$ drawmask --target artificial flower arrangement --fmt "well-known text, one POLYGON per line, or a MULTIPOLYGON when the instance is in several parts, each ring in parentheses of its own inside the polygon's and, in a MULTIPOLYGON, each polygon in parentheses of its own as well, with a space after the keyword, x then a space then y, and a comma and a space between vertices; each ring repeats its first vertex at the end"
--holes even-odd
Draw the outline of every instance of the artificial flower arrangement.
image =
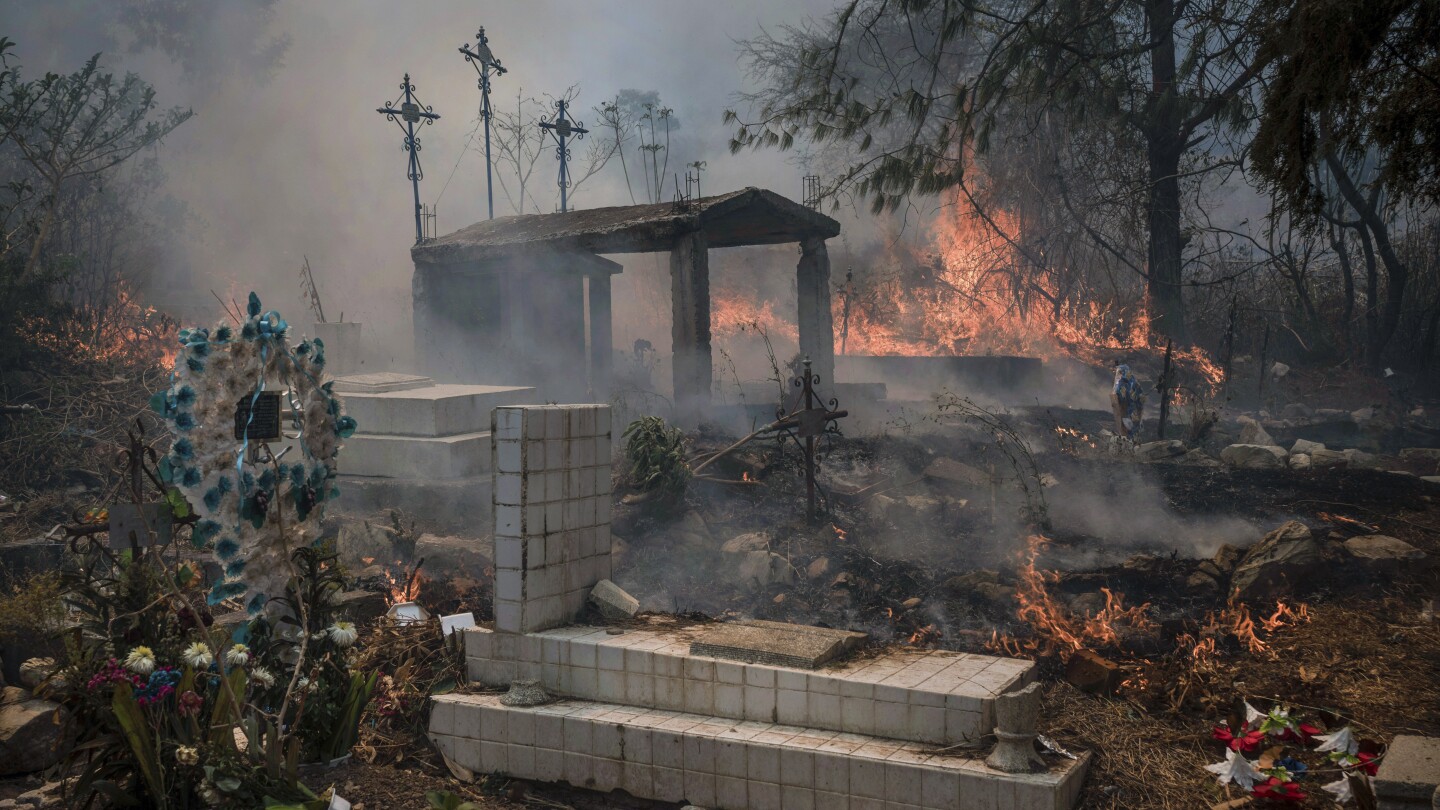
POLYGON ((1324 777, 1335 777, 1319 787, 1341 805, 1354 800, 1354 788, 1369 791, 1369 780, 1379 769, 1379 743, 1358 738, 1351 724, 1329 733, 1294 717, 1291 708, 1277 704, 1266 714, 1245 702, 1245 721, 1235 728, 1224 722, 1212 730, 1212 739, 1224 744, 1225 760, 1206 767, 1222 785, 1233 783, 1256 799, 1276 804, 1297 804, 1305 801, 1307 794, 1303 786, 1304 781, 1318 782, 1324 777))
POLYGON ((318 340, 289 348, 285 322, 250 295, 247 318, 239 329, 183 330, 172 387, 151 401, 171 427, 175 439, 158 475, 181 493, 198 514, 191 542, 214 551, 225 576, 207 591, 196 568, 166 557, 167 548, 121 553, 93 544, 63 576, 67 601, 80 624, 67 640, 69 663, 52 682, 51 693, 69 707, 75 741, 70 763, 81 776, 68 786, 79 806, 101 799, 112 806, 320 808, 328 804, 300 780, 301 763, 333 761, 349 752, 377 679, 352 671, 359 631, 336 611, 342 580, 333 558, 311 544, 324 502, 336 494, 333 481, 340 444, 355 428, 323 381, 324 347, 318 340), (239 398, 279 388, 300 430, 295 460, 251 451, 248 440, 233 438, 239 398), (219 628, 211 609, 231 599, 245 605, 251 617, 232 631, 219 628))

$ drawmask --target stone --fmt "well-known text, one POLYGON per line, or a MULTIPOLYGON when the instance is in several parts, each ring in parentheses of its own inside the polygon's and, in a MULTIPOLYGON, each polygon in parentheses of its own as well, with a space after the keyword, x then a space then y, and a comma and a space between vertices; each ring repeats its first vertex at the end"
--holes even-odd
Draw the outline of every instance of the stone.
POLYGON ((1213 467, 1221 466, 1220 462, 1212 457, 1200 448, 1194 448, 1187 452, 1179 461, 1181 464, 1190 466, 1213 467))
POLYGON ((396 531, 389 525, 367 520, 345 522, 341 524, 336 541, 336 552, 342 565, 351 570, 358 570, 372 564, 391 564, 412 558, 413 546, 407 547, 405 543, 397 541, 396 531))
POLYGON ((1082 649, 1073 654, 1067 664, 1065 677, 1068 682, 1082 691, 1103 696, 1111 695, 1117 690, 1124 679, 1124 674, 1118 665, 1088 649, 1082 649))
POLYGON ((1378 534, 1354 537, 1344 542, 1345 549, 1351 556, 1364 563, 1382 566, 1397 566, 1404 561, 1414 561, 1423 559, 1427 556, 1423 551, 1397 538, 1378 534))
POLYGON ((1322 450, 1327 449, 1323 443, 1307 440, 1302 438, 1295 441, 1290 451, 1292 454, 1301 453, 1309 454, 1316 450, 1322 450))
POLYGON ((485 571, 493 565, 493 538, 480 539, 427 533, 419 535, 413 550, 413 560, 424 562, 420 572, 428 579, 460 579, 481 580, 485 578, 485 571))
POLYGON ((1101 612, 1106 607, 1106 600, 1103 594, 1097 591, 1089 591, 1077 595, 1071 599, 1069 605, 1071 613, 1077 616, 1092 617, 1101 612))
POLYGON ((1241 443, 1228 446, 1221 453, 1221 460, 1226 464, 1234 467, 1250 469, 1280 469, 1284 467, 1287 454, 1284 449, 1273 445, 1265 445, 1241 443))
POLYGON ((1291 470, 1304 470, 1311 468, 1311 458, 1309 454, 1303 453, 1292 453, 1288 459, 1288 464, 1291 470))
POLYGON ((33 691, 39 687, 58 668, 54 658, 44 657, 46 658, 32 658, 25 661, 20 665, 19 674, 19 679, 22 686, 33 691))
POLYGON ((690 654, 754 663, 813 669, 838 658, 859 646, 868 636, 863 633, 769 621, 751 620, 711 625, 700 630, 698 638, 690 644, 690 654))
POLYGON ((1423 807, 1423 803, 1432 800, 1440 783, 1440 738, 1411 735, 1396 735, 1387 749, 1372 784, 1380 809, 1423 807))
POLYGON ((0 777, 12 776, 40 771, 57 763, 63 755, 62 724, 55 722, 55 713, 64 709, 54 702, 32 697, 27 690, 14 686, 4 688, 0 701, 0 777))
POLYGON ((786 558, 781 555, 766 551, 751 551, 740 555, 736 555, 739 559, 735 571, 739 583, 759 587, 764 587, 774 583, 790 584, 794 581, 795 571, 786 558))
POLYGON ((384 615, 388 609, 387 594, 382 592, 366 590, 343 591, 336 599, 335 604, 338 612, 356 624, 365 625, 384 615))
POLYGON ((991 481, 990 474, 971 466, 947 457, 939 457, 922 472, 925 477, 957 485, 961 487, 976 490, 989 488, 991 481))
POLYGON ((1311 468, 1320 469, 1344 468, 1349 466, 1349 460, 1343 452, 1326 449, 1316 449, 1309 452, 1311 468))
POLYGON ((498 699, 505 706, 539 706, 550 702, 554 699, 547 693, 538 680, 529 679, 512 680, 509 691, 498 699))
POLYGON ((1148 576, 1160 573, 1165 567, 1167 559, 1157 556, 1143 553, 1134 555, 1123 562, 1122 567, 1126 570, 1148 576))
POLYGON ((1363 424, 1374 419, 1376 415, 1376 408, 1368 406, 1351 412, 1351 417, 1357 424, 1363 424))
POLYGON ((940 516, 943 505, 939 498, 922 495, 910 495, 899 498, 902 513, 911 521, 926 522, 932 521, 940 516))
POLYGON ((1014 588, 1000 583, 981 583, 974 588, 974 596, 981 601, 1008 611, 1014 600, 1014 588))
POLYGON ((741 554, 758 551, 769 551, 770 545, 770 538, 768 534, 760 532, 739 535, 726 542, 721 548, 722 552, 728 554, 741 554))
POLYGON ((1241 427, 1237 444, 1245 444, 1267 446, 1275 445, 1275 441, 1259 422, 1248 416, 1241 415, 1237 420, 1241 427))
POLYGON ((1287 419, 1307 419, 1313 416, 1314 412, 1312 408, 1304 403, 1296 402, 1285 405, 1282 409, 1281 416, 1287 419))
POLYGON ((991 768, 1008 773, 1038 772, 1045 769, 1044 761, 1038 755, 1034 746, 1041 699, 1041 684, 1035 682, 1020 691, 996 696, 994 703, 996 722, 995 734, 998 740, 995 747, 984 763, 991 768))
POLYGON ((1227 543, 1221 545, 1213 557, 1212 562, 1221 573, 1228 575, 1233 570, 1245 553, 1244 549, 1240 549, 1227 543))
MULTIPOLYGON (((1222 579, 1228 573, 1228 569, 1222 570, 1218 564, 1212 560, 1207 560, 1201 562, 1197 567, 1197 571, 1205 574, 1217 580, 1222 579)), ((1232 561, 1231 567, 1234 566, 1232 561)))
POLYGON ((1315 572, 1321 562, 1321 550, 1310 529, 1298 521, 1290 521, 1270 533, 1249 549, 1236 568, 1231 579, 1230 590, 1238 595, 1239 601, 1250 601, 1283 593, 1295 584, 1315 572))
POLYGON ((1196 571, 1187 578, 1185 583, 1186 589, 1197 595, 1212 595, 1219 592, 1220 584, 1217 578, 1201 571, 1196 571))
POLYGON ((611 535, 611 553, 612 568, 620 568, 629 549, 629 545, 624 539, 613 533, 611 535))
POLYGON ((806 572, 807 578, 812 579, 818 579, 823 577, 830 571, 830 562, 828 557, 820 557, 813 560, 807 567, 806 572))
POLYGON ((623 621, 634 617, 639 610, 639 601, 607 578, 596 584, 589 594, 589 601, 595 605, 603 618, 612 621, 623 621))
POLYGON ((1410 460, 1420 460, 1425 461, 1440 462, 1440 448, 1412 448, 1403 448, 1399 454, 1400 458, 1410 460))
POLYGON ((1373 454, 1354 448, 1349 448, 1342 452, 1348 463, 1348 466, 1352 468, 1376 468, 1379 461, 1379 457, 1373 454))
POLYGON ((1185 455, 1186 449, 1184 442, 1172 439, 1146 443, 1135 447, 1135 459, 1144 462, 1154 462, 1185 455))
POLYGON ((672 529, 676 536, 678 545, 705 548, 713 548, 714 540, 705 521, 699 513, 692 510, 683 514, 672 529))

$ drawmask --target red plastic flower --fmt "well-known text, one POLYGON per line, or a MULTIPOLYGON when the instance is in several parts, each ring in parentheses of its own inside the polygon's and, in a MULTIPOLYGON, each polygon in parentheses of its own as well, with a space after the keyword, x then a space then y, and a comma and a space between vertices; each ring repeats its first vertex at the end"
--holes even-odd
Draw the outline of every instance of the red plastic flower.
POLYGON ((1312 744, 1314 736, 1321 734, 1322 730, 1314 726, 1304 723, 1300 723, 1292 728, 1286 728, 1280 736, 1281 741, 1300 743, 1298 744, 1308 745, 1312 744))
POLYGON ((198 694, 192 690, 187 690, 179 696, 178 703, 179 713, 183 716, 197 716, 203 704, 203 698, 198 694))
POLYGON ((1265 738, 1264 732, 1257 730, 1247 731, 1238 736, 1234 736, 1227 725, 1216 726, 1212 731, 1212 737, 1226 744, 1229 749, 1239 752, 1253 752, 1265 738))
POLYGON ((1360 761, 1357 767, 1361 769, 1368 775, 1373 777, 1377 775, 1379 763, 1377 758, 1373 753, 1359 752, 1356 756, 1360 761))
POLYGON ((1296 783, 1283 781, 1277 777, 1272 777, 1264 783, 1258 784, 1253 788, 1252 795, 1257 798, 1290 803, 1300 803, 1306 798, 1306 794, 1301 791, 1296 783))

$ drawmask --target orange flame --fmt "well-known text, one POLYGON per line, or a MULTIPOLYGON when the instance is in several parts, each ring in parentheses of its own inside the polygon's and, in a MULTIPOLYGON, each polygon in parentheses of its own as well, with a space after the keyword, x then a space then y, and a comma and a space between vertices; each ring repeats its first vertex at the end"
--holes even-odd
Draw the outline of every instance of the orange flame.
POLYGON ((846 541, 848 536, 847 532, 836 525, 832 524, 832 528, 835 533, 837 541, 846 541))
POLYGON ((177 339, 178 325, 175 320, 142 301, 131 289, 128 283, 120 281, 114 299, 103 307, 83 304, 72 307, 70 316, 64 322, 55 322, 40 318, 24 318, 24 327, 41 344, 58 351, 75 352, 97 361, 155 365, 167 369, 171 368, 179 350, 177 339))
POLYGON ((1025 562, 1018 571, 1019 582, 1014 595, 1018 603, 1017 618, 1029 624, 1035 634, 1030 639, 1018 640, 993 632, 990 648, 1014 655, 1037 654, 1042 655, 1057 654, 1064 660, 1076 651, 1089 646, 1118 645, 1121 639, 1120 630, 1125 627, 1140 631, 1151 631, 1158 625, 1146 615, 1149 603, 1125 608, 1122 594, 1115 594, 1107 588, 1101 588, 1107 604, 1092 617, 1076 617, 1061 609, 1048 590, 1048 585, 1060 581, 1058 572, 1042 570, 1036 566, 1036 560, 1049 539, 1039 535, 1028 537, 1025 562))
POLYGON ((414 601, 418 598, 424 578, 417 572, 412 575, 404 574, 405 568, 403 562, 397 561, 391 566, 386 566, 384 571, 389 587, 389 593, 387 597, 387 604, 392 605, 414 601), (395 573, 396 568, 402 572, 399 578, 395 573))

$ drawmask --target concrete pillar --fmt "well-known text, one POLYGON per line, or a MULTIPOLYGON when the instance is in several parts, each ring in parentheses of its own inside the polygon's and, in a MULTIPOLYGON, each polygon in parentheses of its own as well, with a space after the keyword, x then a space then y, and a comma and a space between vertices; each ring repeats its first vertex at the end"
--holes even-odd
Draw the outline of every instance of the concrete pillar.
POLYGON ((674 395, 678 418, 685 424, 696 424, 709 406, 712 382, 712 367, 708 265, 708 242, 703 230, 681 236, 671 250, 670 263, 672 286, 672 334, 674 395))
POLYGON ((611 291, 611 277, 602 274, 589 276, 589 299, 591 374, 590 386, 596 400, 602 402, 607 401, 611 391, 613 352, 613 337, 611 291))
POLYGON ((835 382, 834 333, 831 301, 829 260, 824 238, 808 237, 801 242, 802 255, 797 267, 798 313, 799 346, 801 354, 811 357, 813 371, 820 377, 822 386, 833 386, 835 382))

